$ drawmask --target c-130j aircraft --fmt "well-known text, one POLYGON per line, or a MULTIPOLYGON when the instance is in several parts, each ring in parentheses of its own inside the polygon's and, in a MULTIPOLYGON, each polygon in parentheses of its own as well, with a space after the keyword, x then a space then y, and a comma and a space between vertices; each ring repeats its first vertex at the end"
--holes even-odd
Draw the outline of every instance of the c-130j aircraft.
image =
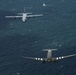
POLYGON ((23 22, 27 22, 25 21, 29 18, 33 18, 41 16, 43 16, 43 14, 40 14, 32 15, 32 13, 26 13, 25 10, 25 6, 24 8, 24 12, 22 13, 18 13, 18 15, 16 16, 5 16, 5 18, 9 18, 16 19, 22 19, 23 22))
POLYGON ((65 56, 56 57, 52 57, 52 51, 56 51, 58 49, 45 49, 42 51, 47 51, 47 57, 45 58, 41 58, 29 57, 21 57, 23 58, 32 59, 33 60, 42 61, 43 63, 48 62, 57 62, 59 60, 72 57, 75 56, 76 56, 76 54, 69 55, 65 56))

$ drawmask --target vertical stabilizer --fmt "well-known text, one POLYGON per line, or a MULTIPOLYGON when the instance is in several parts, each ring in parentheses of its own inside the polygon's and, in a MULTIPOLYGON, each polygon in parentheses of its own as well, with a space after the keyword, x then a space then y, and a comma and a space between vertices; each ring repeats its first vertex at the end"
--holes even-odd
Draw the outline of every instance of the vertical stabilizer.
POLYGON ((18 13, 18 15, 28 14, 26 15, 31 14, 33 13, 26 13, 25 8, 24 6, 24 10, 23 13, 18 13))
POLYGON ((24 14, 25 12, 25 6, 24 8, 24 14))

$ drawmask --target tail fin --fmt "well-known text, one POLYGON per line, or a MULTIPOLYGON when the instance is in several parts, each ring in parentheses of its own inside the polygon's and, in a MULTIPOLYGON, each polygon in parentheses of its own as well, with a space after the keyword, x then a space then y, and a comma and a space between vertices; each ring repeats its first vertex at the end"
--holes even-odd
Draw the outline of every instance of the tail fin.
POLYGON ((24 13, 25 11, 25 6, 24 8, 24 13))
POLYGON ((24 6, 24 13, 27 14, 33 14, 31 13, 26 13, 25 8, 24 6))
POLYGON ((18 13, 18 15, 29 14, 33 14, 31 13, 26 13, 25 10, 25 6, 24 8, 24 12, 22 13, 18 13))

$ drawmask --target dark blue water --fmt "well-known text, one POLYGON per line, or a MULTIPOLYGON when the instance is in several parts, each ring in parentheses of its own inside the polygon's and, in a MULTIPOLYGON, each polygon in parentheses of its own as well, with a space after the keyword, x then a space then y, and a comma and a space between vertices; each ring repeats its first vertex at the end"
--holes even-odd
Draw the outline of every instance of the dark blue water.
POLYGON ((36 57, 46 57, 46 52, 43 52, 42 49, 51 48, 56 48, 60 51, 53 52, 53 56, 60 56, 67 55, 71 54, 76 53, 76 1, 74 0, 8 0, 8 2, 4 0, 0 0, 0 75, 75 75, 76 73, 76 57, 74 57, 62 60, 57 63, 48 63, 44 64, 41 62, 34 61, 20 58, 23 56, 36 57), (27 8, 26 9, 26 12, 31 12, 34 14, 44 14, 44 16, 42 17, 38 17, 34 19, 28 19, 24 24, 21 20, 5 19, 5 15, 15 15, 19 12, 23 12, 23 7, 27 8), (51 6, 44 7, 43 8, 42 4, 45 3, 51 6))

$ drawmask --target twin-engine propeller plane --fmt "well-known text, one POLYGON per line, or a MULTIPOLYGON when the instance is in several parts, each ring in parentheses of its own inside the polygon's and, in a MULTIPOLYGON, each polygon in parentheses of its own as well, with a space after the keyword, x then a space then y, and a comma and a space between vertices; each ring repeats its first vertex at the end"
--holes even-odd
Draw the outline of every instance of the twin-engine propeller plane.
POLYGON ((48 62, 55 62, 59 60, 71 57, 76 56, 76 54, 69 55, 65 56, 56 57, 52 57, 52 51, 56 51, 58 49, 45 49, 42 51, 47 51, 47 57, 45 58, 40 58, 28 57, 21 57, 23 58, 32 59, 33 60, 42 61, 43 63, 48 62))
POLYGON ((5 16, 5 18, 9 18, 18 19, 22 19, 23 23, 24 22, 28 19, 26 18, 34 18, 39 16, 43 16, 43 14, 32 15, 32 13, 27 13, 26 14, 25 9, 24 7, 24 12, 22 13, 18 13, 19 16, 5 16))

